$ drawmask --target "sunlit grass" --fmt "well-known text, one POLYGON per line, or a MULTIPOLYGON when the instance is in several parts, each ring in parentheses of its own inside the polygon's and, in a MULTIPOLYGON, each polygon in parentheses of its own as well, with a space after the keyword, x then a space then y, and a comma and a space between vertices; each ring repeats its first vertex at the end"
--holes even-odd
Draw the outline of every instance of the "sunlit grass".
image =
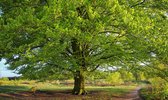
MULTIPOLYGON (((27 95, 25 98, 30 96, 31 99, 35 98, 33 94, 35 93, 35 94, 38 98, 42 98, 40 97, 43 96, 45 97, 46 95, 53 94, 52 97, 53 95, 52 99, 55 98, 53 99, 57 98, 56 100, 77 100, 111 100, 111 98, 118 98, 122 97, 126 94, 127 94, 138 86, 134 85, 123 86, 125 85, 115 86, 93 86, 87 85, 86 87, 86 91, 89 93, 86 95, 78 96, 70 94, 73 88, 73 85, 61 84, 56 84, 53 82, 41 82, 25 80, 17 80, 15 81, 3 81, 3 84, 0 85, 0 93, 2 96, 1 98, 0 96, 0 100, 12 100, 13 96, 17 95, 22 95, 22 96, 26 94, 27 95), (35 92, 32 91, 32 88, 35 87, 35 92), (59 96, 60 95, 62 96, 59 96)), ((23 97, 19 97, 17 98, 21 98, 23 97)))
POLYGON ((92 85, 92 87, 88 87, 87 90, 90 91, 96 91, 103 92, 101 91, 106 92, 108 92, 108 94, 113 95, 119 96, 120 95, 128 93, 132 90, 136 88, 136 86, 107 86, 103 87, 97 86, 93 87, 92 85))
MULTIPOLYGON (((62 91, 71 90, 73 89, 73 85, 67 86, 69 85, 56 84, 58 85, 54 84, 53 84, 49 82, 41 82, 25 80, 17 80, 13 81, 1 81, 3 84, 0 85, 0 93, 8 93, 19 92, 28 91, 30 92, 32 87, 37 87, 35 88, 39 91, 62 91)), ((91 91, 108 92, 108 94, 119 95, 121 95, 127 93, 136 87, 136 84, 134 87, 133 85, 129 86, 124 86, 125 85, 121 86, 86 86, 86 90, 89 92, 91 91)))

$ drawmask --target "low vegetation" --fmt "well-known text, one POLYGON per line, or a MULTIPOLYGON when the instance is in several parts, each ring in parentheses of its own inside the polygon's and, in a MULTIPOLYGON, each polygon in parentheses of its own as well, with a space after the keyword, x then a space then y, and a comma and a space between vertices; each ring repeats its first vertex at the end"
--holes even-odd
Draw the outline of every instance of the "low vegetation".
POLYGON ((154 77, 156 78, 153 78, 149 80, 151 83, 151 84, 146 86, 146 87, 142 89, 140 93, 143 98, 149 100, 167 100, 168 98, 168 83, 163 79, 159 77, 154 77))
POLYGON ((82 98, 87 99, 96 99, 101 100, 105 98, 109 99, 110 98, 117 98, 122 96, 128 93, 132 90, 136 88, 136 85, 124 86, 125 85, 115 86, 93 86, 93 85, 85 87, 88 93, 89 94, 82 96, 78 96, 72 95, 71 90, 72 92, 73 85, 71 85, 71 80, 64 81, 60 81, 61 84, 54 84, 58 82, 59 81, 49 81, 41 82, 26 80, 16 80, 12 81, 4 80, 0 80, 0 81, 2 84, 0 86, 0 99, 9 98, 23 98, 32 99, 36 97, 37 98, 45 98, 53 96, 53 98, 57 98, 59 100, 63 99, 68 96, 69 99, 81 100, 82 98), (14 83, 16 82, 17 84, 14 83), (60 95, 62 96, 57 96, 60 95))

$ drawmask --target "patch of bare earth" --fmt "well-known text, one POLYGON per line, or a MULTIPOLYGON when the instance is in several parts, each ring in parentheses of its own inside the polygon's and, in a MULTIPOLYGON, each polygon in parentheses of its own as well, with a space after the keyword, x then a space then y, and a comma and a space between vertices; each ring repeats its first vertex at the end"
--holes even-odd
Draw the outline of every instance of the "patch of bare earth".
POLYGON ((30 92, 13 93, 9 94, 5 94, 1 93, 0 95, 0 99, 7 100, 141 100, 138 94, 138 90, 141 88, 136 88, 138 89, 133 90, 129 93, 122 95, 115 95, 114 93, 114 95, 104 91, 91 91, 86 95, 72 95, 70 90, 62 91, 38 91, 34 94, 30 92))

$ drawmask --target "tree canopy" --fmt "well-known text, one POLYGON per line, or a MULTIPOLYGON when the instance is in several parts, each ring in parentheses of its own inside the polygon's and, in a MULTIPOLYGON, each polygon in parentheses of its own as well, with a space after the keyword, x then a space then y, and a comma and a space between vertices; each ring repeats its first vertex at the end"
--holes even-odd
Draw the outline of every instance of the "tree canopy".
POLYGON ((34 0, 0 0, 0 8, 2 12, 0 19, 0 57, 5 58, 10 66, 10 69, 15 69, 24 76, 32 78, 54 78, 59 74, 67 74, 72 73, 74 76, 83 75, 83 72, 91 72, 95 70, 99 67, 118 66, 126 66, 135 62, 139 62, 140 63, 145 62, 152 57, 152 53, 156 54, 160 61, 166 62, 165 58, 168 59, 166 52, 168 47, 167 46, 167 19, 166 15, 167 0, 152 0, 144 1, 140 2, 132 0, 123 1, 121 0, 107 0, 103 1, 89 0, 34 0))

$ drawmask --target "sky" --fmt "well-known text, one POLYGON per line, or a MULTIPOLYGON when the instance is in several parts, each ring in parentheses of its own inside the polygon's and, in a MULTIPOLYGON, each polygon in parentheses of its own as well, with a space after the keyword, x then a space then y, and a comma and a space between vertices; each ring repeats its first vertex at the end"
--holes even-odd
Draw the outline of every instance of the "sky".
MULTIPOLYGON (((8 70, 7 67, 8 65, 3 64, 5 63, 5 60, 3 58, 0 62, 0 78, 3 77, 8 77, 19 76, 19 75, 14 73, 12 70, 8 70)), ((2 13, 3 13, 1 9, 0 10, 0 17, 2 13)))
POLYGON ((8 70, 7 67, 8 65, 3 64, 5 63, 5 60, 3 58, 0 62, 0 78, 3 77, 8 77, 19 76, 19 75, 14 73, 12 70, 8 70))

